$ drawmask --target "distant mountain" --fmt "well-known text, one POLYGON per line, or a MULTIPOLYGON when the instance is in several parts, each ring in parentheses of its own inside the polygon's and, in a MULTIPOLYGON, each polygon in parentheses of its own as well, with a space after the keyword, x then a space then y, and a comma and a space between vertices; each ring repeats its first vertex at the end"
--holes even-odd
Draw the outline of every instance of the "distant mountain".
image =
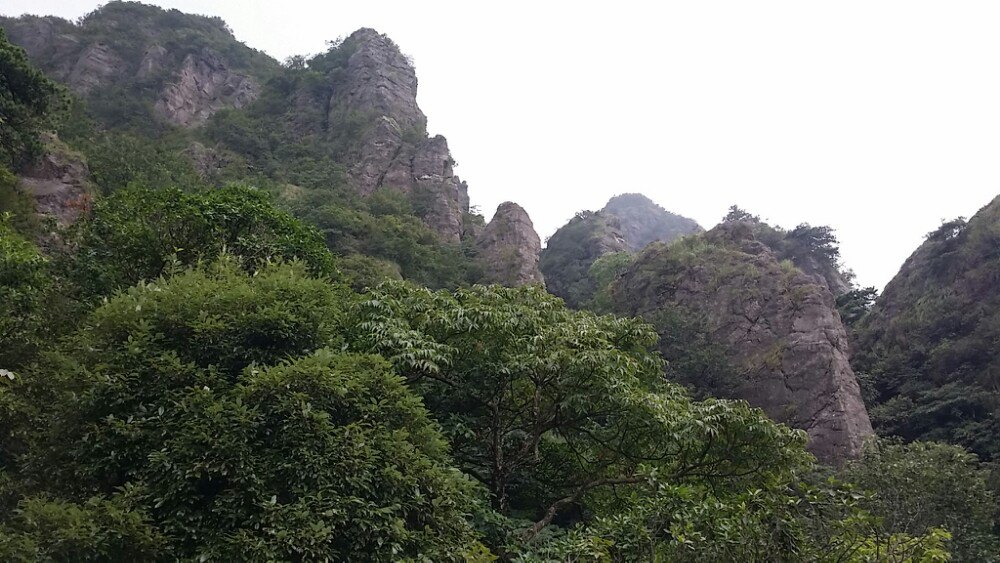
POLYGON ((967 221, 959 219, 942 224, 906 261, 897 275, 892 279, 867 316, 859 323, 854 368, 866 376, 870 386, 873 422, 880 433, 898 435, 908 440, 940 440, 961 444, 990 459, 1000 459, 1000 195, 967 221))
POLYGON ((667 211, 645 196, 633 193, 614 196, 599 212, 581 212, 550 237, 541 255, 540 267, 546 279, 549 291, 562 298, 572 307, 586 306, 593 297, 596 288, 588 276, 591 265, 603 255, 620 252, 636 252, 653 241, 669 242, 679 237, 704 230, 695 221, 667 211))
POLYGON ((702 227, 694 220, 667 211, 644 195, 636 193, 629 193, 615 196, 609 200, 602 211, 618 218, 623 237, 631 251, 638 251, 653 241, 669 242, 682 236, 703 231, 702 227))

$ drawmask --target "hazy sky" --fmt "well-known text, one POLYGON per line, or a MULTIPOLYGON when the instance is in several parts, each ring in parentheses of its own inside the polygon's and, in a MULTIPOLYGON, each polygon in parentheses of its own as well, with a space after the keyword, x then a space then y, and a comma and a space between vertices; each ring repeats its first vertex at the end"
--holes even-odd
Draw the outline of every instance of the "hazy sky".
MULTIPOLYGON (((367 25, 389 35, 414 59, 420 83, 419 103, 429 118, 430 132, 447 136, 460 175, 469 182, 472 201, 489 218, 500 201, 513 200, 526 207, 544 240, 578 210, 600 208, 612 194, 639 191, 666 207, 711 228, 733 202, 786 228, 802 222, 831 225, 838 233, 845 263, 856 271, 860 284, 882 287, 928 233, 944 219, 971 215, 1000 191, 1000 2, 861 1, 543 2, 497 2, 165 0, 154 4, 225 18, 239 39, 278 58, 325 51, 325 42, 367 25)), ((93 0, 2 0, 0 14, 43 13, 75 18, 97 7, 93 0)))

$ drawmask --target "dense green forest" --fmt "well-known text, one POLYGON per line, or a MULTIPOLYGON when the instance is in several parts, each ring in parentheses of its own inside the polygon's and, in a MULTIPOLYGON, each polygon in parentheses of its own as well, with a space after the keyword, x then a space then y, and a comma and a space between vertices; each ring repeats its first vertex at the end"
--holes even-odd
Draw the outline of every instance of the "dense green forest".
MULTIPOLYGON (((152 111, 163 74, 117 82, 98 99, 72 92, 49 78, 0 30, 0 480, 0 560, 20 561, 995 561, 1000 550, 995 480, 985 459, 993 459, 992 409, 973 427, 947 424, 932 432, 922 415, 944 400, 910 374, 941 362, 954 367, 954 382, 973 368, 985 396, 996 360, 934 337, 931 326, 915 360, 903 342, 888 355, 860 357, 886 438, 872 438, 861 457, 836 466, 822 464, 806 449, 807 433, 773 421, 764 412, 705 383, 734 376, 695 313, 678 309, 654 322, 614 314, 616 283, 636 259, 620 247, 598 256, 567 234, 568 254, 548 257, 566 278, 518 288, 476 284, 483 277, 471 235, 447 242, 429 224, 427 194, 380 189, 362 196, 346 182, 346 157, 370 125, 365 115, 304 116, 290 108, 303 89, 328 97, 355 45, 335 41, 326 53, 280 64, 235 42, 221 21, 130 3, 112 3, 84 19, 92 41, 130 32, 102 22, 142 22, 176 60, 205 47, 226 54, 231 66, 264 78, 259 97, 246 107, 220 110, 196 130, 165 125, 152 111), (87 163, 85 211, 69 225, 38 212, 17 179, 53 152, 87 163), (221 164, 203 170, 191 146, 210 147, 221 164), (303 130, 303 120, 326 123, 321 131, 303 130), (551 293, 553 283, 573 296, 565 301, 551 293)), ((836 242, 828 228, 804 226, 785 232, 753 221, 757 233, 789 267, 821 257, 819 275, 840 279, 836 242)), ((943 249, 967 238, 982 246, 934 254, 936 272, 953 272, 955 261, 985 263, 971 279, 996 284, 996 217, 982 235, 974 220, 928 239, 943 249)), ((837 301, 861 343, 879 326, 870 312, 872 292, 855 288, 837 301)), ((963 333, 987 351, 996 339, 996 303, 979 310, 984 320, 963 333)), ((600 237, 588 213, 570 224, 589 237, 600 237)), ((679 240, 686 257, 707 250, 694 239, 679 240)), ((427 135, 420 125, 401 133, 408 143, 427 135)), ((472 232, 483 218, 469 214, 464 224, 472 232)), ((957 309, 941 295, 933 310, 957 309)))

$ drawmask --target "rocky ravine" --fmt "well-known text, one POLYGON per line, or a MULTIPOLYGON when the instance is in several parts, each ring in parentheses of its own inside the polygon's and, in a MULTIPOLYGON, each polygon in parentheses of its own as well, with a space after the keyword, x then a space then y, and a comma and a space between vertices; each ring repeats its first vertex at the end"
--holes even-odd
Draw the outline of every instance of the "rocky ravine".
POLYGON ((672 310, 695 311, 704 320, 709 339, 720 344, 736 369, 730 395, 764 409, 773 419, 807 431, 810 449, 821 461, 835 464, 857 456, 872 428, 849 358, 847 333, 835 308, 833 296, 825 286, 789 263, 780 263, 771 249, 754 239, 751 226, 744 223, 726 223, 706 233, 671 245, 655 244, 647 247, 613 288, 613 300, 619 313, 645 316, 654 322, 659 313, 672 310))

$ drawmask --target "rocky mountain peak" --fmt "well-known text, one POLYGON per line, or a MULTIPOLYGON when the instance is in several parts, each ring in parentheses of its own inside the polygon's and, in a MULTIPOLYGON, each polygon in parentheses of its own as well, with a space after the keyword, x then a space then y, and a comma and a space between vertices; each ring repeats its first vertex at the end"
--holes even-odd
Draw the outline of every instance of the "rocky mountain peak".
POLYGON ((426 118, 416 103, 417 79, 413 65, 392 40, 370 28, 362 28, 351 34, 342 44, 342 48, 353 51, 342 74, 335 82, 330 101, 330 113, 333 121, 355 114, 378 118, 383 117, 392 121, 401 133, 415 132, 426 133, 426 118))
POLYGON ((618 218, 622 234, 630 250, 637 251, 654 241, 668 242, 685 235, 703 231, 702 227, 694 220, 669 212, 646 196, 638 193, 626 193, 611 198, 602 211, 618 218))
POLYGON ((348 150, 349 178, 358 192, 366 197, 381 187, 410 195, 425 222, 448 243, 459 243, 464 229, 464 217, 469 211, 468 187, 453 171, 454 162, 445 136, 427 137, 426 118, 416 102, 417 80, 414 67, 393 41, 373 29, 361 28, 345 39, 339 48, 349 55, 345 65, 330 74, 332 87, 328 103, 327 129, 333 136, 354 123, 361 123, 360 139, 348 150))
POLYGON ((617 312, 647 317, 661 332, 664 357, 675 366, 684 366, 675 376, 709 394, 746 400, 776 420, 807 431, 810 450, 823 462, 836 463, 859 455, 864 439, 873 431, 849 357, 848 334, 838 315, 833 296, 825 284, 786 261, 781 261, 772 249, 755 238, 749 223, 726 223, 706 233, 668 245, 656 244, 647 247, 611 289, 617 312), (691 350, 695 342, 712 342, 714 347, 691 350), (716 357, 717 363, 705 364, 705 357, 716 357), (689 319, 678 324, 677 318, 689 319))
POLYGON ((510 286, 516 286, 533 283, 541 283, 543 279, 539 266, 539 258, 541 250, 541 241, 527 212, 518 204, 511 202, 504 202, 499 205, 492 219, 478 236, 477 241, 480 262, 483 266, 485 281, 510 286))

